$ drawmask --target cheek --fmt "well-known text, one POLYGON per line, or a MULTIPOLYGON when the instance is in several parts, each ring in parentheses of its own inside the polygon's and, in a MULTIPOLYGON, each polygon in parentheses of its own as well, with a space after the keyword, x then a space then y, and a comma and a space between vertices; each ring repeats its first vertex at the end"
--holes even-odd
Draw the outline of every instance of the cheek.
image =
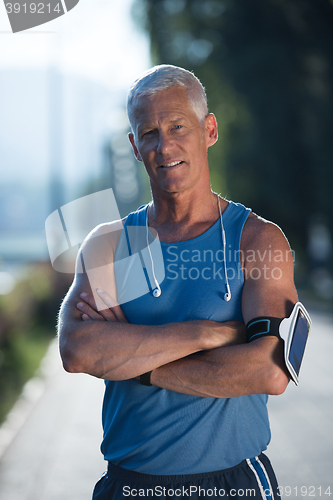
POLYGON ((139 149, 141 157, 149 157, 153 155, 154 153, 154 146, 153 141, 145 141, 139 145, 139 149))

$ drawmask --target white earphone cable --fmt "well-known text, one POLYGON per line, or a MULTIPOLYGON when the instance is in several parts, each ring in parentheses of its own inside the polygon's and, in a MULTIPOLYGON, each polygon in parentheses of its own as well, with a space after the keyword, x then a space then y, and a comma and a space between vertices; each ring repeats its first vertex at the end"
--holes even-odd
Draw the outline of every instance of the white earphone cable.
POLYGON ((224 265, 225 279, 227 291, 224 296, 224 300, 228 302, 231 298, 231 292, 228 280, 227 272, 226 255, 226 237, 224 228, 223 221, 222 213, 220 203, 220 198, 218 194, 217 193, 218 204, 220 217, 221 225, 222 240, 224 257, 223 258, 224 265))
POLYGON ((153 279, 156 286, 156 288, 152 291, 153 297, 158 298, 161 294, 161 289, 159 284, 156 278, 154 264, 150 247, 149 243, 149 239, 148 218, 148 214, 149 204, 146 210, 146 238, 147 246, 150 258, 152 270, 153 279))
MULTIPOLYGON (((227 274, 226 253, 226 237, 224 227, 219 195, 217 193, 217 197, 219 210, 221 225, 222 245, 223 243, 224 260, 223 258, 224 264, 225 280, 227 291, 224 295, 224 300, 228 302, 231 298, 231 292, 230 288, 227 274)), ((147 206, 146 213, 146 238, 147 246, 150 258, 153 278, 154 282, 156 286, 152 293, 154 297, 158 298, 162 294, 161 289, 159 284, 156 278, 153 258, 152 255, 149 243, 148 215, 148 210, 150 205, 147 206)))

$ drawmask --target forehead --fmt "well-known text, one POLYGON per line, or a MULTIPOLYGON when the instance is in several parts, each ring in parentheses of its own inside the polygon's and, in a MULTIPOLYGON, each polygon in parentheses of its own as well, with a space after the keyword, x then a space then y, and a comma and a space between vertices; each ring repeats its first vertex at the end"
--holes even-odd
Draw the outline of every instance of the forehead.
POLYGON ((184 87, 177 86, 169 89, 158 92, 152 95, 140 96, 137 100, 133 113, 135 128, 143 126, 147 123, 152 122, 171 119, 182 118, 195 119, 197 118, 190 100, 187 91, 184 87))

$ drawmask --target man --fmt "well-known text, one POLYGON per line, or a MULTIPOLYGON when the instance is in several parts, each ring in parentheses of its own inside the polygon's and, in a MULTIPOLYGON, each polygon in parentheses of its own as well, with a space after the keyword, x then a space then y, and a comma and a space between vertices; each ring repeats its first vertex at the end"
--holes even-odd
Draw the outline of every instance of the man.
POLYGON ((131 214, 124 220, 100 226, 86 239, 80 256, 85 272, 78 272, 61 309, 59 322, 60 348, 65 369, 71 372, 83 372, 105 379, 106 387, 103 410, 104 437, 101 450, 109 464, 108 471, 95 486, 94 498, 100 500, 142 496, 153 498, 177 496, 182 497, 223 496, 265 498, 277 498, 277 483, 269 461, 262 451, 266 449, 270 436, 266 404, 268 394, 282 394, 289 381, 283 358, 282 340, 274 336, 266 336, 247 344, 244 324, 257 317, 268 316, 283 318, 289 315, 297 298, 293 277, 293 261, 287 240, 277 226, 260 218, 241 205, 223 199, 211 190, 207 152, 217 139, 217 123, 214 115, 208 112, 205 92, 199 80, 190 72, 173 66, 162 65, 153 68, 135 82, 128 95, 128 113, 132 131, 129 136, 137 160, 143 163, 150 181, 153 202, 131 214), (144 265, 149 291, 141 296, 133 296, 134 271, 130 258, 136 239, 130 235, 132 229, 140 240, 139 229, 146 235, 146 245, 138 244, 137 249, 148 245, 150 256, 144 265), (156 255, 150 249, 154 229, 158 233, 164 261, 165 276, 162 282, 157 280, 156 255))

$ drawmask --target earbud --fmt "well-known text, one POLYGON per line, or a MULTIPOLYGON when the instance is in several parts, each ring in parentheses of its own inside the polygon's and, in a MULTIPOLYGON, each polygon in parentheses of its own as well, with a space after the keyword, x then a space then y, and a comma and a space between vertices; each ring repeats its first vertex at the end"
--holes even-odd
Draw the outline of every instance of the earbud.
POLYGON ((230 302, 231 296, 231 292, 227 276, 226 274, 226 283, 227 291, 224 295, 224 301, 228 302, 229 300, 230 302))
POLYGON ((156 298, 160 297, 161 293, 161 290, 159 286, 157 287, 153 290, 152 295, 156 298))
POLYGON ((226 237, 224 228, 223 223, 223 221, 221 209, 219 196, 217 195, 218 200, 219 214, 220 212, 221 228, 222 240, 224 256, 224 265, 225 277, 227 292, 224 294, 223 299, 227 302, 231 300, 231 292, 229 284, 227 272, 226 257, 226 237))
POLYGON ((146 238, 147 246, 150 258, 152 269, 152 271, 154 282, 156 286, 153 290, 152 293, 153 297, 157 298, 161 296, 161 289, 155 275, 154 263, 150 248, 149 241, 148 220, 148 208, 147 206, 146 213, 146 238))

